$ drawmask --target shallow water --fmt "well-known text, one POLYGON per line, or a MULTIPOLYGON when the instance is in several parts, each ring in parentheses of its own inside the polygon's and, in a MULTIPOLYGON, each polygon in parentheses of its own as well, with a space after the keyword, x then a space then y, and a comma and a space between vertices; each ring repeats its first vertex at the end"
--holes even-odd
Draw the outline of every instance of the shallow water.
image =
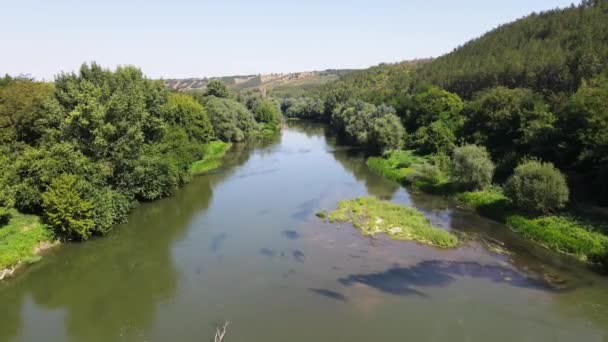
POLYGON ((52 250, 48 256, 13 279, 0 284, 0 341, 211 341, 216 326, 229 320, 228 341, 608 341, 608 281, 575 261, 530 244, 498 224, 482 218, 443 198, 412 193, 368 171, 362 154, 337 144, 321 125, 290 123, 279 137, 264 142, 236 145, 227 157, 225 167, 212 174, 198 177, 173 197, 142 205, 131 214, 129 222, 115 229, 109 236, 81 244, 72 244, 52 250), (319 209, 333 210, 338 200, 369 194, 419 208, 437 225, 471 235, 471 240, 458 249, 442 250, 408 242, 366 238, 348 224, 325 223, 314 215, 319 209), (506 253, 495 253, 496 246, 502 246, 506 253))

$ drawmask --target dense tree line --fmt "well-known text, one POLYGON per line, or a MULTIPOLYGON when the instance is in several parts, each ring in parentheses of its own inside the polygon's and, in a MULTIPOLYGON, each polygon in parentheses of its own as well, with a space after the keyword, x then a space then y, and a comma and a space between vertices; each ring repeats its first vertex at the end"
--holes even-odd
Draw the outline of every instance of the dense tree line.
POLYGON ((608 42, 608 1, 583 1, 577 6, 535 14, 496 29, 435 60, 410 63, 386 64, 350 74, 309 94, 307 98, 283 100, 283 111, 289 116, 328 122, 339 132, 351 137, 353 142, 374 147, 383 146, 378 135, 368 134, 370 130, 357 123, 369 116, 372 107, 387 106, 401 120, 383 124, 385 132, 403 132, 400 145, 421 155, 451 155, 456 147, 466 143, 485 147, 496 165, 495 181, 504 182, 523 161, 534 159, 552 163, 567 174, 575 195, 608 204, 608 42))
POLYGON ((171 195, 179 187, 190 180, 192 163, 204 157, 205 144, 212 140, 239 141, 260 131, 269 122, 278 127, 278 106, 274 112, 266 104, 260 105, 255 114, 234 99, 229 98, 229 94, 223 85, 211 83, 207 93, 198 100, 188 94, 168 92, 162 82, 147 79, 139 69, 130 66, 120 67, 113 71, 104 69, 95 63, 81 67, 78 73, 60 74, 53 83, 36 82, 31 79, 4 77, 0 84, 0 208, 15 208, 22 212, 42 215, 46 223, 62 237, 68 239, 85 240, 93 234, 104 234, 115 224, 125 220, 127 213, 137 201, 147 201, 171 195), (256 122, 256 115, 261 123, 256 122))

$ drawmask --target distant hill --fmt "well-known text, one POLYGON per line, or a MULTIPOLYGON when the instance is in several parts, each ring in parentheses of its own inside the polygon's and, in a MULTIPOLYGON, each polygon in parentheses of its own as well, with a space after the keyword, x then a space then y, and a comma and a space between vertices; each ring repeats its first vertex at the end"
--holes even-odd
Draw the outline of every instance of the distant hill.
POLYGON ((262 75, 241 75, 210 78, 165 79, 165 83, 169 88, 180 91, 204 91, 209 80, 214 79, 219 79, 230 89, 236 91, 247 89, 263 88, 266 91, 272 91, 275 93, 289 95, 297 95, 296 93, 303 92, 310 89, 338 79, 341 77, 354 71, 351 69, 329 69, 322 71, 296 72, 294 73, 278 73, 262 75))
POLYGON ((539 92, 571 93, 577 90, 583 79, 590 79, 604 70, 608 64, 608 0, 585 0, 580 5, 533 14, 508 24, 502 25, 482 36, 468 42, 462 46, 424 66, 420 69, 419 80, 433 83, 467 98, 471 97, 475 92, 486 88, 500 85, 510 87, 527 87, 539 92))

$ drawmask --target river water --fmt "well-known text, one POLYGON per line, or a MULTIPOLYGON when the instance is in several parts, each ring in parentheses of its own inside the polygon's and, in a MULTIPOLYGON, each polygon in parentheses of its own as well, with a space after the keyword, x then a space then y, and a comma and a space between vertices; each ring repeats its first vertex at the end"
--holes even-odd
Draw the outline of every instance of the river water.
POLYGON ((338 144, 322 125, 290 123, 279 137, 260 142, 237 145, 227 155, 224 168, 196 178, 173 197, 141 205, 130 215, 129 222, 116 228, 109 236, 81 244, 70 244, 48 252, 48 256, 13 279, 0 283, 0 341, 211 341, 216 327, 229 320, 227 341, 301 342, 335 341, 608 341, 608 281, 577 262, 528 243, 498 224, 480 217, 444 198, 413 193, 368 171, 362 153, 338 144), (363 237, 351 225, 325 223, 314 214, 321 209, 332 210, 339 200, 369 194, 421 209, 437 226, 466 233, 471 239, 458 249, 443 250, 380 237, 363 237))

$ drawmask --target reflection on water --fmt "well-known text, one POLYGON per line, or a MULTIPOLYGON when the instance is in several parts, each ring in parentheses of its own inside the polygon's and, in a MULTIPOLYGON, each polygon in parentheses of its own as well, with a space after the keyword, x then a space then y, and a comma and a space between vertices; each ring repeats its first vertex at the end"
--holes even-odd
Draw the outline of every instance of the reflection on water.
POLYGON ((229 331, 230 341, 401 341, 405 340, 532 341, 605 341, 608 336, 608 282, 573 260, 531 244, 499 224, 462 209, 449 199, 411 192, 368 171, 363 152, 339 144, 322 124, 290 123, 280 136, 232 146, 223 168, 197 178, 171 198, 139 206, 129 218, 129 222, 115 229, 108 237, 61 247, 18 277, 0 284, 0 302, 4 311, 0 324, 0 341, 205 341, 213 336, 215 326, 226 320, 233 322, 229 331), (363 237, 351 225, 326 223, 315 216, 316 211, 333 209, 339 200, 368 194, 419 208, 437 225, 467 234, 473 238, 458 249, 442 250, 401 241, 363 237))

